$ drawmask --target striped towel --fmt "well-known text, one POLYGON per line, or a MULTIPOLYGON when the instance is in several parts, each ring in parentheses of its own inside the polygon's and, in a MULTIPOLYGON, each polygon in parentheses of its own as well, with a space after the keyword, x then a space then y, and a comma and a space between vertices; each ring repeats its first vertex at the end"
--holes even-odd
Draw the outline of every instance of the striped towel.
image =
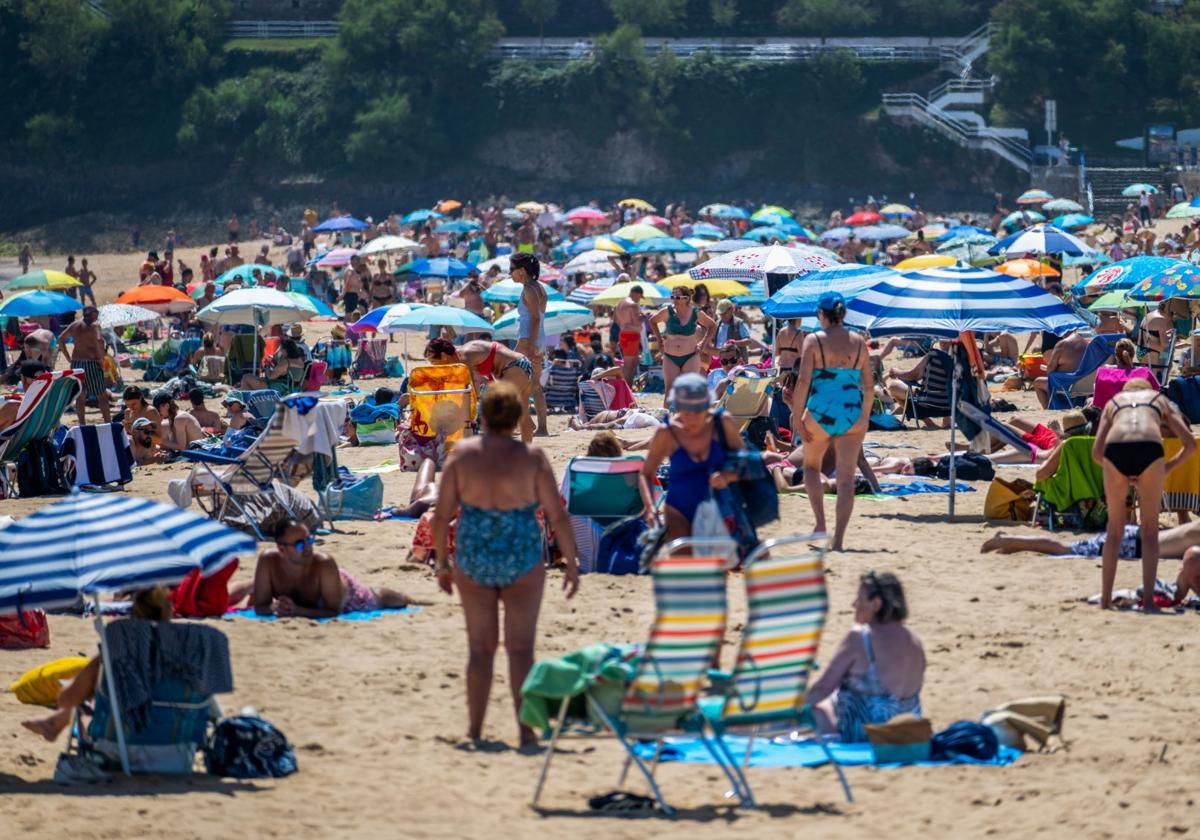
POLYGON ((133 461, 128 438, 121 423, 115 422, 107 424, 77 426, 69 428, 59 454, 72 460, 74 465, 73 486, 101 486, 109 484, 124 484, 131 481, 133 461))

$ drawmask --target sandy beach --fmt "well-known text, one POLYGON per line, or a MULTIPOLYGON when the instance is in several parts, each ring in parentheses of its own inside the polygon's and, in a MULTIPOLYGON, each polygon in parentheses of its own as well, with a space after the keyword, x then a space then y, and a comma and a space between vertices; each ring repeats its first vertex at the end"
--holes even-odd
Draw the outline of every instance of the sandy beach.
MULTIPOLYGON (((680 816, 651 822, 589 813, 586 799, 614 789, 622 754, 613 738, 563 742, 538 813, 528 807, 541 759, 518 753, 503 652, 499 654, 487 731, 496 748, 475 752, 465 744, 465 634, 457 600, 440 594, 429 569, 405 563, 414 522, 343 522, 320 546, 365 583, 394 587, 433 603, 419 612, 364 623, 224 620, 233 658, 235 692, 220 699, 226 711, 251 705, 280 727, 296 747, 301 772, 280 781, 122 779, 94 788, 63 788, 51 781, 60 744, 47 744, 18 725, 41 711, 0 697, 0 822, 11 836, 40 837, 477 837, 788 837, 1176 836, 1196 833, 1193 784, 1200 770, 1200 736, 1192 726, 1200 709, 1194 686, 1196 614, 1145 617, 1102 611, 1083 602, 1101 586, 1098 559, 980 555, 979 545, 997 529, 982 517, 986 482, 959 496, 956 522, 947 522, 945 494, 858 502, 845 552, 827 556, 831 608, 821 653, 827 657, 850 624, 857 577, 868 569, 896 571, 909 593, 910 626, 923 638, 928 660, 922 706, 936 729, 1022 696, 1060 692, 1068 698, 1063 748, 1051 754, 1026 754, 1010 767, 846 768, 857 801, 847 805, 831 769, 750 769, 760 810, 734 809, 722 795, 728 786, 715 765, 664 764, 658 777, 680 816)), ((585 576, 575 601, 562 598, 559 572, 549 574, 538 638, 539 657, 555 656, 594 641, 642 641, 653 614, 649 577, 585 576)), ((0 682, 5 686, 30 667, 59 656, 94 653, 97 640, 89 620, 51 615, 51 649, 0 653, 0 682)), ((136 284, 136 255, 89 255, 101 304, 136 284)), ((868 436, 907 455, 945 451, 946 432, 914 430, 868 436)), ((545 448, 559 476, 571 456, 583 452, 589 434, 566 431, 565 417, 555 416, 545 448)), ((813 520, 806 498, 784 496, 781 520, 762 530, 763 537, 808 533, 813 520)), ((186 465, 141 468, 128 491, 164 501, 166 482, 187 473, 186 465)), ((723 662, 730 662, 745 612, 741 579, 730 580, 731 623, 723 662)), ((395 454, 390 446, 340 450, 342 465, 365 468, 395 454)), ((406 502, 414 476, 394 472, 383 476, 386 502, 406 502)), ((1048 420, 1031 393, 1007 394, 1027 420, 1048 420)), ((0 513, 24 516, 52 499, 0 501, 0 513)), ((1137 586, 1140 564, 1122 562, 1116 586, 1137 586)), ((1002 468, 1000 475, 1033 479, 1030 468, 1002 468)), ((39 257, 37 268, 62 268, 63 257, 39 257)), ((198 270, 200 249, 188 247, 180 255, 198 270)), ((1179 561, 1163 561, 1159 577, 1174 578, 1179 561)), ((329 331, 329 322, 305 325, 310 337, 329 331)), ((249 576, 254 558, 246 557, 237 577, 249 576)), ((1007 525, 1006 532, 1036 533, 1026 526, 1007 525)), ((628 789, 644 791, 631 775, 628 789)))

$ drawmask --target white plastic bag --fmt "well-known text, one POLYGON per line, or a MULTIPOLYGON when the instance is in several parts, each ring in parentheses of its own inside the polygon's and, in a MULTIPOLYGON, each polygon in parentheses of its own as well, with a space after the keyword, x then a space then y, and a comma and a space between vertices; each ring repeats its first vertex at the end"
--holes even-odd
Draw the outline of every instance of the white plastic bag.
POLYGON ((730 539, 730 535, 716 500, 711 495, 698 505, 692 523, 692 536, 696 538, 730 539))

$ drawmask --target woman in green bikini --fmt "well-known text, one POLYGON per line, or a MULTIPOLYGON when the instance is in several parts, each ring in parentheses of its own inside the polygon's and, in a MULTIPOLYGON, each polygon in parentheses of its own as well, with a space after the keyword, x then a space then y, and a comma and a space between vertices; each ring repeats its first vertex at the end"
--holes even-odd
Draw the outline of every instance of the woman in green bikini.
POLYGON ((716 322, 693 303, 691 289, 678 285, 671 291, 672 305, 655 314, 650 321, 651 329, 657 338, 663 353, 664 392, 669 394, 675 378, 684 372, 703 373, 707 371, 705 352, 717 328, 716 322))
POLYGON ((837 494, 835 530, 831 550, 842 551, 845 532, 853 509, 855 471, 863 439, 867 431, 874 386, 869 353, 862 337, 847 330, 842 324, 846 309, 842 294, 827 291, 819 297, 817 308, 822 330, 807 336, 802 345, 799 374, 791 405, 794 429, 804 444, 805 488, 814 512, 816 532, 824 532, 826 528, 821 477, 821 465, 828 447, 834 446, 837 494))

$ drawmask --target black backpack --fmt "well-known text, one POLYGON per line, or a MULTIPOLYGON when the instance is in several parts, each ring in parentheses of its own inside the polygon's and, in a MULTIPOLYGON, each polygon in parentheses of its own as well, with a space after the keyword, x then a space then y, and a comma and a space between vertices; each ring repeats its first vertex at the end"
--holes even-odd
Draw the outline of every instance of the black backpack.
POLYGON ((236 778, 281 778, 296 772, 298 768, 293 748, 281 731, 264 718, 249 716, 231 716, 220 721, 214 729, 205 751, 205 763, 208 774, 236 778))
POLYGON ((18 494, 20 498, 29 498, 50 495, 66 495, 70 490, 63 472, 58 452, 53 442, 48 437, 29 443, 18 457, 17 464, 17 476, 18 494))
MULTIPOLYGON (((993 464, 986 456, 972 452, 966 452, 955 455, 955 480, 972 481, 989 481, 994 478, 995 472, 993 464)), ((938 462, 936 469, 936 476, 943 480, 949 479, 950 455, 944 455, 938 462)))

